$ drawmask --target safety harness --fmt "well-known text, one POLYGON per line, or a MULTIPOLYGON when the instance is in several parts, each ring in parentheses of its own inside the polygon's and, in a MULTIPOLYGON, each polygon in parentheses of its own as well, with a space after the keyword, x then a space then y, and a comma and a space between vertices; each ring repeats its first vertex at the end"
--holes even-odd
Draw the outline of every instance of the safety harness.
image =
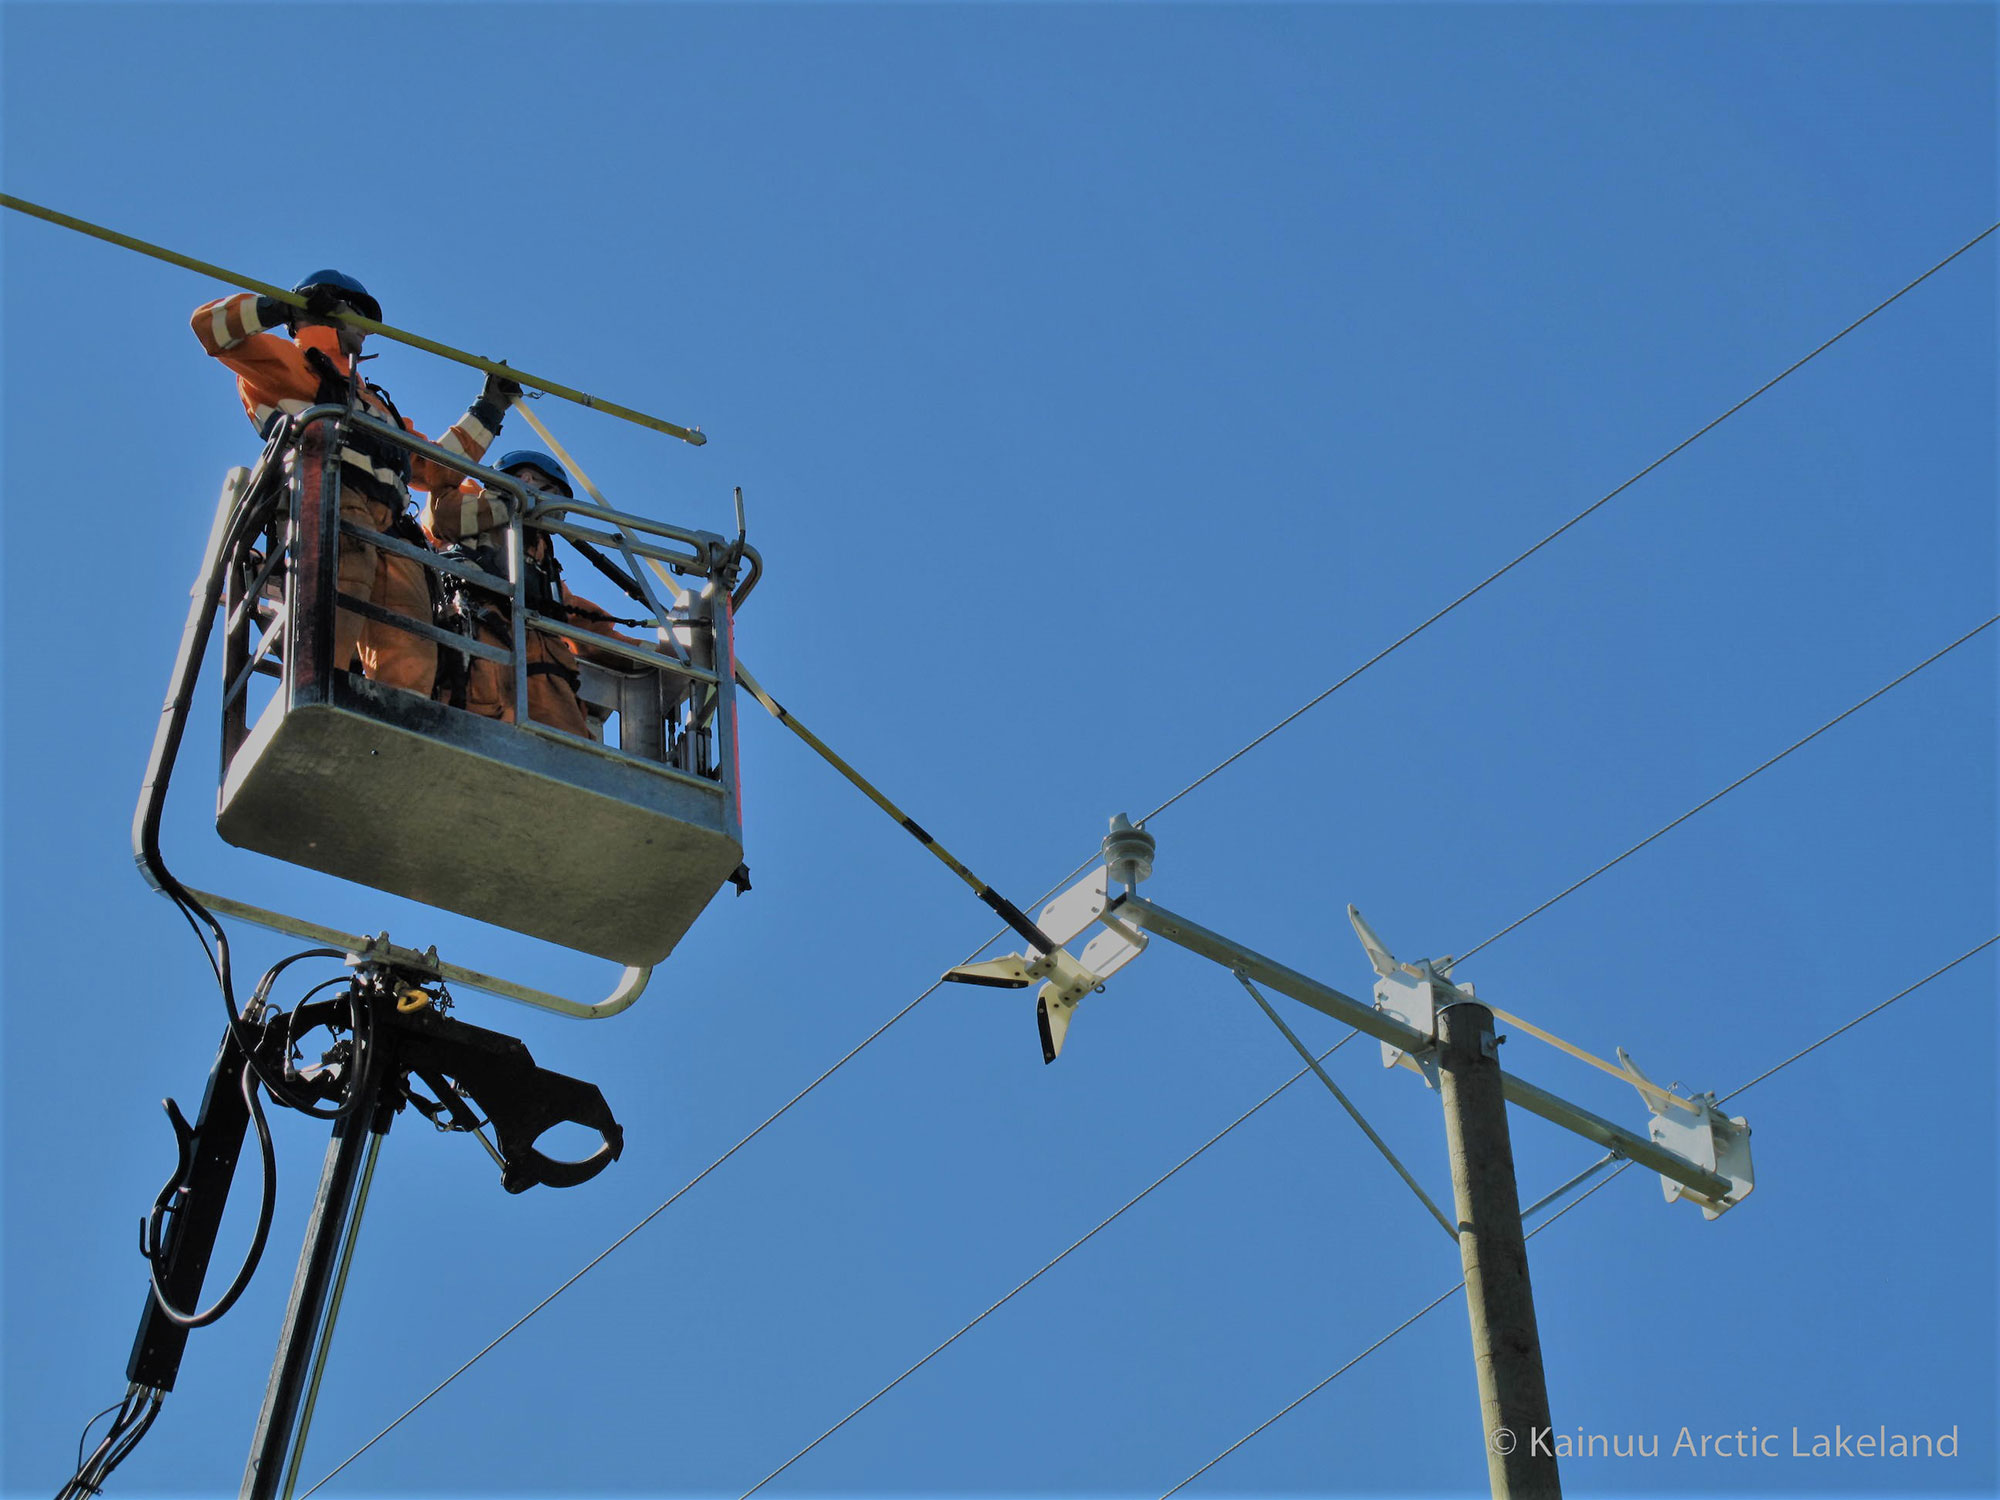
MULTIPOLYGON (((511 638, 510 598, 452 574, 437 575, 442 593, 437 624, 474 640, 482 627, 504 640, 511 638)), ((530 612, 567 623, 577 612, 568 602, 562 584, 562 568, 552 551, 543 559, 524 558, 524 598, 530 612)), ((441 651, 437 696, 451 706, 464 708, 471 661, 470 652, 441 651)), ((469 563, 488 574, 505 578, 507 569, 504 553, 499 546, 456 544, 439 550, 442 556, 469 563)), ((565 681, 573 693, 581 689, 581 673, 552 659, 527 663, 526 676, 555 676, 565 681)))

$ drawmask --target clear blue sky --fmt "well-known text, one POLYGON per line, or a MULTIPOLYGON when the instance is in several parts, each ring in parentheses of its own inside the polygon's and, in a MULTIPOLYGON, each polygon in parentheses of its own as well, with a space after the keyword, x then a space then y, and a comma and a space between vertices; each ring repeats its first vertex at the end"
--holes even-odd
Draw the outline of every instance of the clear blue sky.
MULTIPOLYGON (((6 190, 278 282, 331 263, 363 278, 393 322, 707 430, 699 451, 548 399, 536 409, 622 504, 721 530, 737 483, 770 573, 740 622, 743 660, 993 883, 1026 905, 1093 849, 1110 813, 1146 811, 1998 218, 1991 6, 5 6, 0 13, 6 190)), ((1995 246, 1988 241, 1159 819, 1154 899, 1357 994, 1371 978, 1342 910, 1355 901, 1403 956, 1463 951, 1995 612, 1995 246)), ((1059 1065, 1040 1064, 1030 1001, 947 987, 321 1493, 340 1496, 738 1494, 1295 1071, 1289 1049, 1225 974, 1160 944, 1081 1010, 1059 1065)), ((203 533, 224 471, 254 451, 229 381, 186 330, 202 278, 9 214, 4 234, 5 604, 4 1491, 51 1494, 87 1415, 116 1398, 145 1280, 132 1229, 172 1162, 160 1097, 196 1101, 219 1029, 203 962, 178 917, 133 873, 126 830, 203 533)), ((1746 1095, 1760 1186, 1716 1224, 1630 1171, 1531 1245, 1556 1425, 1593 1433, 1958 1429, 1956 1460, 1573 1461, 1573 1494, 1990 1494, 1996 1486, 1994 966, 1992 949, 1746 1095)), ((477 1145, 401 1119, 386 1148, 304 1473, 314 1480, 993 932, 990 914, 772 722, 745 716, 749 897, 722 896, 633 1011, 587 1026, 465 996, 462 1017, 524 1034, 543 1064, 598 1081, 627 1126, 625 1159, 584 1189, 506 1197, 477 1145)), ((1457 1256, 1322 1091, 1297 1086, 772 1485, 772 1494, 1160 1494, 1457 1280, 1457 1256)), ((1971 643, 1466 965, 1482 997, 1697 1090, 1732 1088, 1995 932, 1995 630, 1971 643)), ((1450 1301, 1209 1473, 1194 1495, 1484 1493, 1464 1307, 1450 1301)), ((113 1495, 234 1493, 324 1140, 323 1125, 280 1117, 280 1211, 267 1264, 237 1312, 193 1340, 178 1388, 113 1495)), ((178 787, 167 850, 185 878, 594 997, 601 966, 227 849, 209 827, 207 709, 178 787)), ((1434 1193, 1449 1192, 1436 1098, 1356 1044, 1335 1073, 1434 1193)), ((389 346, 371 369, 426 431, 462 412, 477 374, 389 346)), ((1632 1092, 1517 1035, 1507 1064, 1635 1128, 1646 1118, 1632 1092)), ((1594 1159, 1590 1146, 1517 1114, 1519 1177, 1532 1197, 1594 1159)), ((246 934, 251 973, 286 950, 246 934)), ((1339 1032, 1293 1006, 1309 1042, 1339 1032)))

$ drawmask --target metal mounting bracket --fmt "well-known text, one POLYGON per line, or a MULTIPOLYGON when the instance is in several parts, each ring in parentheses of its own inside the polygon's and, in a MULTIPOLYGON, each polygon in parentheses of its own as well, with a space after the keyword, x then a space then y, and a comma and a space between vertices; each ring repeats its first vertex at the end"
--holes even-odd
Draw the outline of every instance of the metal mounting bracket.
POLYGON ((1669 1204, 1684 1198, 1700 1207, 1706 1219, 1713 1221, 1755 1189, 1750 1142, 1751 1130, 1746 1118, 1722 1115, 1713 1091, 1684 1098, 1651 1083, 1621 1047, 1617 1049, 1618 1060, 1651 1112, 1649 1135, 1653 1142, 1728 1181, 1729 1192, 1713 1198, 1662 1175, 1662 1193, 1669 1204))
POLYGON ((576 1001, 440 960, 434 946, 424 953, 391 944, 386 932, 370 938, 342 931, 190 887, 188 893, 212 913, 345 951, 354 963, 381 963, 430 975, 447 983, 578 1019, 599 1019, 619 1013, 634 1003, 644 991, 652 973, 652 966, 627 966, 610 995, 596 1004, 576 1001))
POLYGON ((1441 1005, 1455 999, 1476 999, 1471 983, 1457 984, 1444 976, 1452 961, 1449 957, 1405 963, 1399 962, 1352 904, 1347 907, 1348 917, 1378 976, 1374 991, 1375 1009, 1431 1039, 1431 1045, 1413 1055, 1387 1042, 1380 1043, 1384 1068, 1401 1065, 1419 1073, 1432 1091, 1439 1087, 1436 1036, 1436 1014, 1441 1005))

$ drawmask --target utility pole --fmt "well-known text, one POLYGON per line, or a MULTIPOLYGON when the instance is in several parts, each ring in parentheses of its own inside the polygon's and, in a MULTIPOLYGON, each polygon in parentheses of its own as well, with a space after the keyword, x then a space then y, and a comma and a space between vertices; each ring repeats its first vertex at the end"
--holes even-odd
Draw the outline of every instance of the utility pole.
POLYGON ((1152 873, 1155 840, 1122 816, 1113 819, 1102 866, 1043 907, 1039 926, 1058 944, 1053 951, 1015 954, 956 967, 943 977, 968 984, 1025 989, 1041 983, 1036 1006, 1045 1063, 1059 1055, 1078 1004, 1145 949, 1150 938, 1159 937, 1228 970, 1243 985, 1439 1223, 1459 1241, 1493 1500, 1560 1500, 1560 1485, 1507 1116, 1509 1103, 1607 1149, 1609 1156, 1659 1173, 1668 1202, 1686 1197, 1713 1220, 1754 1189, 1747 1120, 1723 1116, 1714 1094, 1684 1095, 1651 1083, 1620 1048, 1615 1066, 1475 998, 1471 985, 1452 978, 1450 959, 1399 962, 1351 905, 1347 913, 1377 975, 1372 1006, 1142 897, 1136 887, 1152 873), (1265 985, 1379 1041, 1384 1065, 1416 1073, 1441 1094, 1458 1221, 1454 1228, 1259 991, 1265 985), (1630 1084, 1645 1099, 1651 1119, 1642 1135, 1499 1068, 1495 1016, 1630 1084), (1064 946, 1094 930, 1079 954, 1064 946))
POLYGON ((1440 1083, 1491 1490, 1494 1500, 1560 1500, 1558 1466, 1550 1446, 1550 1416, 1492 1012, 1479 1002, 1459 1000, 1436 1011, 1440 1083))

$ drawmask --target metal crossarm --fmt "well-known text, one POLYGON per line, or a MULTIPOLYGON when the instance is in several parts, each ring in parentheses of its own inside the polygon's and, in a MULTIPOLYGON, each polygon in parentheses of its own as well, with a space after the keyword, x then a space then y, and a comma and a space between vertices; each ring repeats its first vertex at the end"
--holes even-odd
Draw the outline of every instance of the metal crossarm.
MULTIPOLYGON (((1338 991, 1142 898, 1128 893, 1112 905, 1110 914, 1232 970, 1239 970, 1266 985, 1405 1052, 1418 1053, 1432 1047, 1434 1039, 1338 991)), ((1709 1200, 1727 1201, 1735 1188, 1731 1181, 1655 1144, 1650 1140, 1510 1074, 1502 1074, 1506 1100, 1618 1153, 1709 1200)))

